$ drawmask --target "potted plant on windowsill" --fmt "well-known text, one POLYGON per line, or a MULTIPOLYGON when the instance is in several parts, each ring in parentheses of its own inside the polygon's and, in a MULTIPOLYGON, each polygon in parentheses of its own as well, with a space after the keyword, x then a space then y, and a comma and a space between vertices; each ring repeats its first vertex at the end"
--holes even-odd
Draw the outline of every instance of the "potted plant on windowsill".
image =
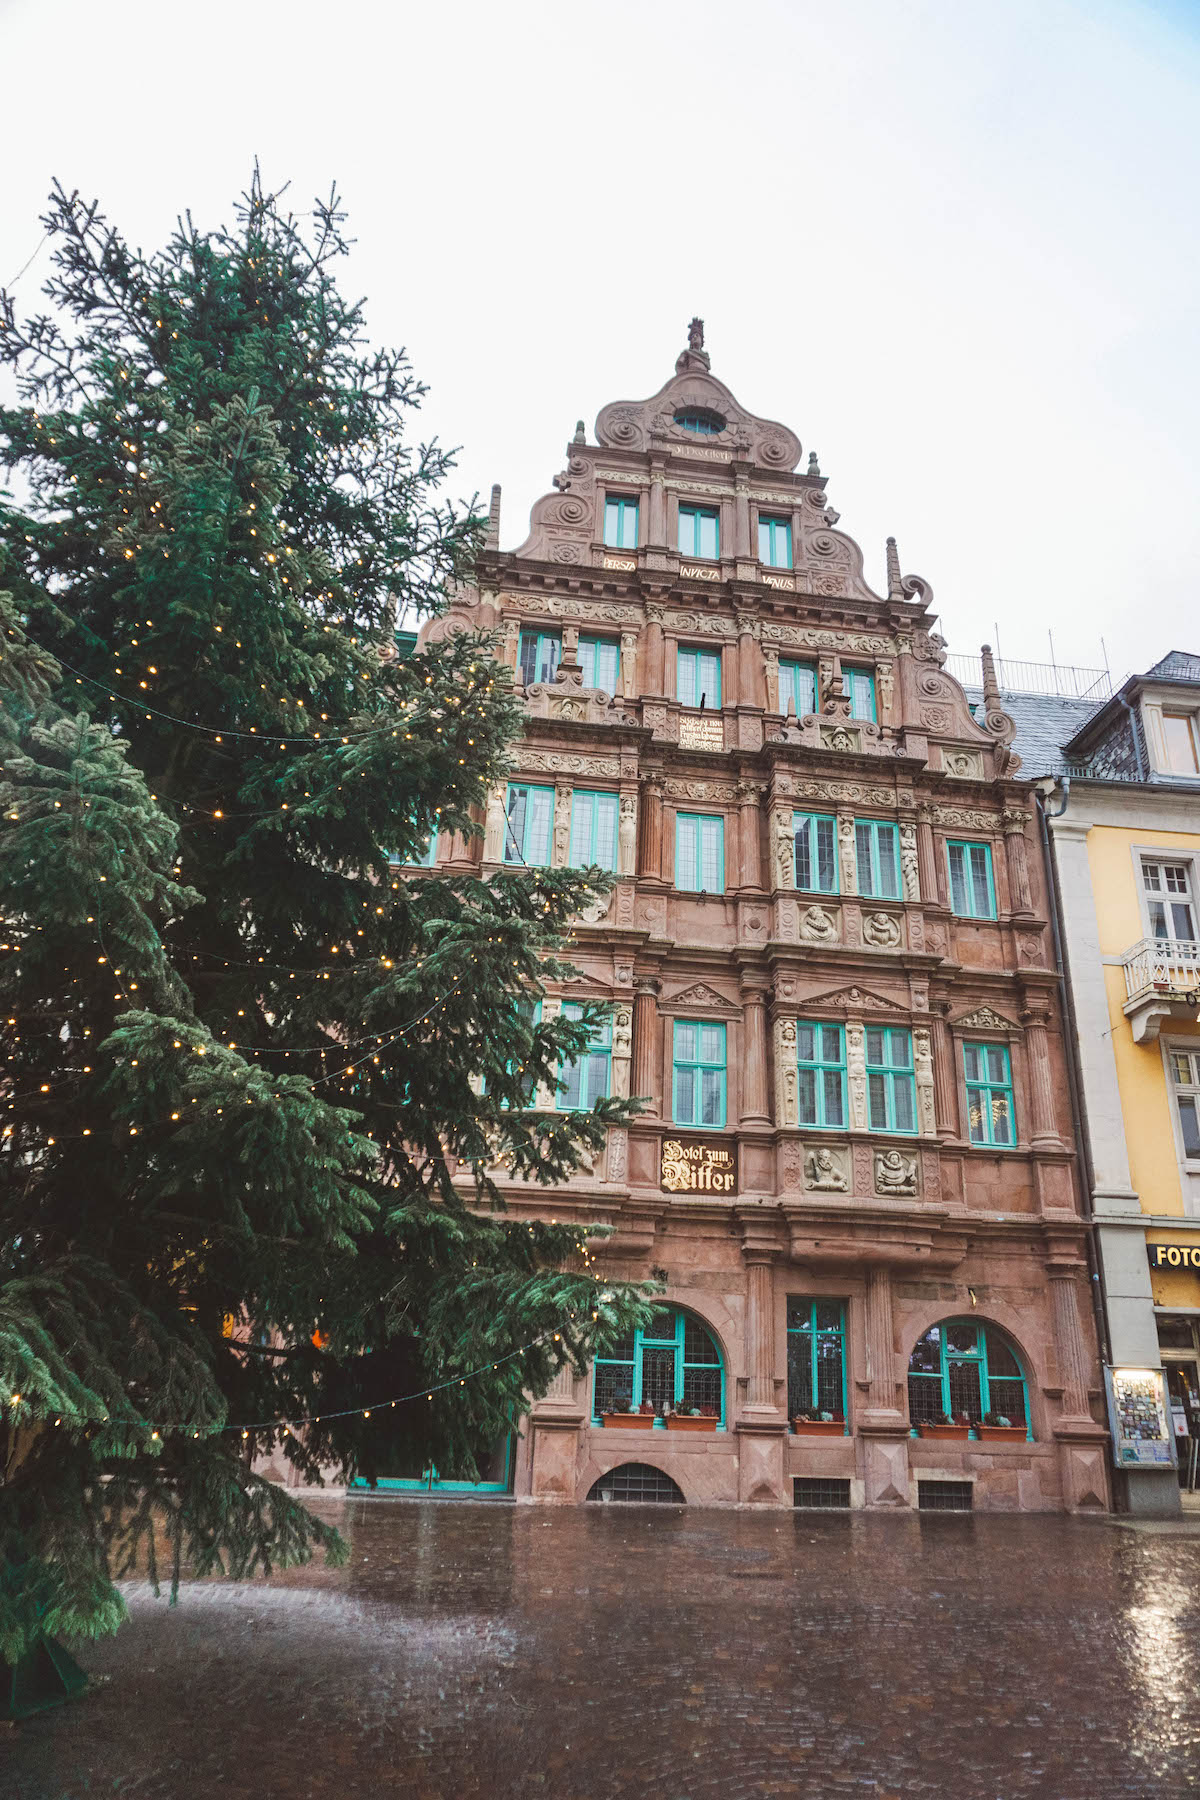
POLYGON ((976 1427, 979 1438, 985 1440, 1020 1442, 1027 1440, 1027 1427, 1022 1424, 1015 1424, 1007 1416, 990 1410, 976 1427))
POLYGON ((704 1407, 688 1406, 684 1405, 667 1413, 665 1419, 666 1429, 672 1431, 715 1432, 719 1421, 716 1409, 710 1406, 704 1407))
POLYGON ((844 1421, 835 1417, 831 1412, 810 1408, 799 1413, 792 1421, 793 1429, 797 1434, 836 1436, 844 1435, 845 1431, 844 1421))
POLYGON ((970 1424, 966 1415, 954 1415, 944 1412, 933 1419, 918 1422, 917 1427, 920 1437, 946 1440, 965 1441, 969 1438, 970 1424))
POLYGON ((644 1400, 636 1411, 632 1407, 632 1395, 628 1391, 614 1396, 612 1409, 602 1413, 602 1423, 605 1428, 634 1429, 653 1429, 656 1417, 652 1401, 644 1400))

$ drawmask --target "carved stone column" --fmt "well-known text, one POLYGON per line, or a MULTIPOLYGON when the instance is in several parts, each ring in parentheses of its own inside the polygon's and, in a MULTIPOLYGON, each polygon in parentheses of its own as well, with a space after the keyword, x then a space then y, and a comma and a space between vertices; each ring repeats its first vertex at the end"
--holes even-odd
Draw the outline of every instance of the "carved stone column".
POLYGON ((651 978, 635 977, 634 986, 632 1081, 634 1097, 647 1097, 651 1103, 645 1116, 656 1118, 662 1115, 661 1097, 658 1091, 661 1066, 660 1025, 657 1009, 657 997, 661 983, 651 978))
POLYGON ((942 1003, 931 1017, 930 1031, 932 1047, 936 1116, 939 1123, 939 1136, 944 1139, 955 1137, 959 1131, 957 1090, 952 1043, 944 1015, 946 1003, 942 1003))
POLYGON ((798 1124, 798 1079, 796 1022, 790 1018, 780 1018, 775 1021, 774 1032, 775 1120, 776 1126, 795 1128, 798 1124))
POLYGON ((857 1022, 848 1022, 845 1029, 847 1064, 847 1080, 849 1099, 851 1129, 864 1131, 868 1129, 867 1087, 864 1026, 857 1022))
POLYGON ((641 811, 641 837, 639 863, 640 876, 661 880, 664 782, 661 774, 643 776, 644 801, 641 811))
POLYGON ((741 706, 763 707, 762 655, 759 646, 761 622, 755 615, 738 612, 736 619, 738 634, 738 702, 741 706))
POLYGON ((750 512, 749 501, 750 492, 749 483, 745 475, 735 471, 733 555, 735 559, 746 560, 751 558, 750 512))
POLYGON ((618 846, 617 871, 619 875, 631 877, 636 874, 637 848, 637 799, 635 791, 621 791, 619 803, 618 846))
POLYGON ((663 621, 665 612, 661 605, 646 603, 647 623, 644 633, 645 652, 644 663, 644 695, 650 697, 660 697, 664 695, 665 641, 663 621))
POLYGON ((500 782, 491 785, 488 796, 485 825, 484 862, 498 863, 503 860, 506 819, 506 783, 500 782))
POLYGON ((923 1137, 937 1137, 937 1121, 935 1097, 935 1083, 930 1030, 922 1027, 913 1030, 912 1037, 913 1043, 918 1130, 923 1137))
POLYGON ((766 708, 768 712, 775 714, 780 713, 779 694, 779 654, 776 646, 767 646, 763 651, 765 670, 766 708))
POLYGON ((647 543, 649 548, 666 549, 666 514, 665 471, 660 467, 653 467, 650 476, 650 499, 647 543))
POLYGON ((1029 1008, 1021 1013, 1025 1028, 1025 1042, 1029 1073, 1031 1108, 1031 1144, 1034 1149, 1060 1148, 1062 1141, 1057 1129, 1053 1074, 1051 1064, 1046 1012, 1029 1008))
POLYGON ((632 631, 623 631, 620 636, 620 685, 621 695, 626 698, 636 698, 638 693, 637 680, 637 633, 632 631))
POLYGON ((1028 815, 1020 810, 1005 810, 1002 816, 1011 903, 1014 913, 1031 916, 1033 909, 1024 832, 1028 815))
POLYGON ((744 980, 741 987, 744 1028, 743 1043, 744 1065, 743 1069, 741 1122, 745 1124, 770 1125, 767 1073, 766 1036, 766 992, 760 982, 744 980))
POLYGON ((784 1461, 787 1423, 785 1411, 777 1405, 775 1395, 775 1318, 773 1265, 778 1252, 753 1229, 759 1221, 744 1221, 748 1239, 741 1246, 747 1274, 744 1351, 747 1380, 746 1402, 737 1421, 738 1445, 738 1498, 743 1504, 785 1504, 784 1461))
POLYGON ((927 901, 944 901, 940 885, 935 841, 932 828, 933 808, 927 804, 922 804, 918 810, 917 841, 919 877, 921 891, 927 901))
POLYGON ((739 782, 735 791, 738 808, 742 887, 758 890, 762 885, 759 833, 759 809, 763 791, 762 785, 754 782, 739 782))
POLYGON ((1065 1255, 1055 1257, 1047 1264, 1056 1357, 1063 1386, 1062 1411, 1066 1420, 1091 1419, 1088 1397, 1090 1361, 1079 1315, 1076 1275, 1084 1268, 1082 1263, 1065 1255))
POLYGON ((745 1332, 745 1356, 748 1379, 746 1410, 776 1414, 774 1387, 774 1346, 773 1267, 776 1251, 744 1243, 742 1252, 747 1269, 748 1283, 745 1332))
POLYGON ((573 788, 571 782, 556 782, 555 793, 551 864, 555 867, 565 867, 569 865, 569 858, 573 788))
POLYGON ((848 813, 838 813, 837 820, 841 892, 845 895, 857 895, 858 891, 854 816, 848 813))
POLYGON ((868 1384, 867 1406, 857 1424, 864 1443, 865 1502, 868 1507, 895 1508, 908 1506, 908 1427, 906 1415, 896 1404, 896 1356, 890 1268, 876 1265, 867 1267, 864 1309, 868 1384))

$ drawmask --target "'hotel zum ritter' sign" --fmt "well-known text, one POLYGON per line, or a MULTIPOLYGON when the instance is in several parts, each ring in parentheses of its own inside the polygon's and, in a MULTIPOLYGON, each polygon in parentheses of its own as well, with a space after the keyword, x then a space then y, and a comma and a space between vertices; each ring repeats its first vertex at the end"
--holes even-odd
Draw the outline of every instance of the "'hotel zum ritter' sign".
POLYGON ((729 1196, 737 1194, 737 1146, 724 1141, 689 1136, 667 1138, 662 1142, 660 1173, 661 1190, 676 1193, 711 1194, 729 1196))

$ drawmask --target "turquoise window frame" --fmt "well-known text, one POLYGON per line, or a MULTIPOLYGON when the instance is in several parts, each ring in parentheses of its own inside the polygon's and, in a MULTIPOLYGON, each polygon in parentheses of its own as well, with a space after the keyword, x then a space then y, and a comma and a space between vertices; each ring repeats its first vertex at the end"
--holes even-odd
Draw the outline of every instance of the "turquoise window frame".
POLYGON ((682 706, 699 707, 702 694, 706 710, 719 710, 722 704, 721 693, 721 656, 719 652, 681 645, 677 647, 676 676, 677 699, 682 706), (710 681, 715 690, 711 692, 710 681))
POLYGON ((620 672, 620 649, 618 639, 581 634, 578 645, 578 652, 582 675, 582 685, 586 688, 595 688, 614 696, 618 691, 620 672))
POLYGON ((949 839, 945 842, 952 911, 958 917, 982 919, 996 919, 997 910, 991 846, 987 842, 949 839))
POLYGON ((793 566, 791 521, 783 516, 759 514, 758 523, 758 558, 763 566, 790 570, 793 566))
MULTIPOLYGON (((611 1083, 611 1058, 612 1036, 611 1020, 606 1020, 581 1057, 574 1063, 563 1067, 556 1090, 556 1106, 559 1111, 591 1110, 596 1100, 608 1096, 611 1083), (569 1098, 573 1084, 567 1077, 569 1072, 579 1071, 578 1085, 573 1098, 569 1098)), ((582 1005, 577 1002, 564 1002, 561 1011, 568 1019, 579 1019, 582 1015, 582 1005)))
POLYGON ((351 1488, 369 1491, 453 1493, 507 1493, 511 1488, 513 1463, 512 1458, 514 1434, 510 1431, 506 1436, 504 1448, 505 1463, 503 1477, 496 1481, 471 1481, 444 1479, 437 1475, 436 1465, 430 1465, 420 1478, 391 1478, 379 1476, 373 1484, 365 1477, 355 1475, 349 1484, 351 1488))
POLYGON ((698 1130, 716 1130, 725 1128, 727 1112, 727 1031, 724 1023, 676 1018, 673 1028, 672 1111, 673 1123, 680 1126, 686 1125, 698 1130), (706 1075, 720 1076, 714 1090, 719 1096, 719 1118, 706 1120, 699 1116, 704 1109, 706 1075), (694 1056, 681 1055, 681 1033, 688 1030, 696 1031, 696 1052, 694 1056), (719 1042, 719 1056, 704 1056, 706 1033, 717 1034, 713 1042, 719 1042), (688 1116, 681 1116, 680 1097, 685 1082, 689 1097, 688 1116))
POLYGON ((797 1123, 802 1127, 832 1130, 847 1130, 849 1125, 848 1112, 845 1034, 843 1025, 817 1021, 797 1020, 797 1123), (837 1109, 841 1117, 833 1117, 827 1078, 832 1075, 837 1077, 837 1109), (805 1032, 813 1032, 813 1055, 802 1055, 805 1032), (807 1105, 804 1075, 812 1074, 812 1106, 807 1105), (829 1055, 831 1035, 835 1046, 834 1055, 829 1055))
POLYGON ((850 716, 855 719, 875 722, 877 718, 876 694, 873 670, 842 664, 843 684, 850 701, 850 716))
POLYGON ((912 1034, 910 1028, 867 1025, 864 1033, 868 1103, 868 1126, 871 1131, 912 1136, 918 1133, 912 1034), (872 1059, 872 1039, 880 1040, 882 1058, 872 1059), (899 1094, 907 1095, 907 1106, 898 1103, 899 1094), (911 1123, 900 1122, 906 1114, 911 1123), (882 1104, 876 1105, 877 1094, 882 1104))
POLYGON ((553 682, 563 649, 561 631, 547 631, 534 628, 523 628, 520 634, 518 660, 524 685, 528 686, 535 682, 553 682))
POLYGON ((880 899, 898 899, 902 898, 899 826, 893 821, 855 819, 856 861, 859 893, 864 897, 880 899), (891 850, 890 857, 884 848, 884 841, 890 842, 891 850), (881 879, 886 871, 890 880, 886 883, 881 879))
POLYGON ((677 890, 689 892, 724 893, 724 816, 681 812, 676 814, 675 885, 677 890))
POLYGON ((719 421, 718 417, 701 408, 682 408, 674 414, 674 422, 682 428, 699 435, 708 436, 718 435, 725 427, 723 421, 719 421))
POLYGON ((834 1410, 821 1404, 821 1385, 819 1379, 822 1344, 836 1343, 840 1368, 840 1419, 846 1436, 850 1433, 846 1357, 846 1309, 844 1301, 788 1295, 786 1305, 787 1332, 788 1418, 793 1421, 801 1410, 834 1410), (792 1403, 800 1397, 792 1393, 793 1341, 808 1338, 809 1362, 808 1398, 801 1405, 792 1403), (836 1314, 836 1324, 828 1323, 830 1314, 836 1314), (807 1324, 793 1323, 806 1317, 807 1324))
POLYGON ((788 711, 788 701, 792 701, 797 718, 816 713, 818 672, 816 664, 791 660, 781 660, 779 666, 779 714, 785 716, 788 711))
POLYGON ((966 1090, 969 1140, 972 1144, 986 1147, 1015 1149, 1017 1141, 1015 1107, 1010 1049, 1006 1044, 993 1041, 963 1041, 963 1065, 966 1090), (1007 1117, 1010 1135, 1006 1138, 997 1134, 997 1100, 1002 1101, 1007 1117), (984 1074, 971 1075, 972 1056, 984 1074), (992 1073, 994 1058, 999 1058, 1001 1072, 999 1076, 992 1073))
MULTIPOLYGON (((593 1358, 592 1401, 592 1421, 599 1425, 602 1416, 599 1410, 596 1371, 602 1367, 628 1370, 632 1410, 636 1411, 641 1405, 644 1387, 644 1349, 661 1350, 673 1345, 675 1351, 672 1405, 677 1406, 684 1402, 688 1371, 717 1370, 719 1398, 718 1429, 724 1429, 726 1416, 725 1401, 726 1374, 723 1356, 714 1334, 702 1320, 677 1308, 665 1308, 671 1319, 671 1329, 668 1333, 658 1318, 649 1329, 639 1328, 632 1334, 632 1353, 628 1356, 604 1355, 593 1358), (716 1360, 703 1362, 686 1359, 688 1323, 705 1334, 716 1360)), ((665 1422, 657 1416, 653 1429, 665 1429, 665 1422)))
POLYGON ((952 1370, 955 1365, 970 1365, 978 1371, 980 1396, 980 1419, 991 1411, 1012 1418, 1012 1387, 1019 1385, 1027 1441, 1034 1441, 1029 1403, 1029 1380, 1021 1358, 1006 1334, 988 1321, 952 1317, 939 1321, 922 1335, 910 1355, 907 1389, 911 1421, 913 1382, 938 1384, 939 1404, 932 1410, 953 1414, 964 1409, 953 1404, 952 1370), (939 1333, 939 1370, 929 1372, 911 1367, 918 1348, 934 1329, 939 1333), (996 1334, 996 1347, 1012 1358, 1018 1370, 1018 1376, 996 1374, 991 1365, 996 1356, 989 1342, 990 1334, 996 1334), (949 1349, 948 1338, 952 1331, 957 1334, 973 1333, 976 1346, 970 1350, 949 1349))
POLYGON ((719 509, 680 505, 678 519, 678 547, 681 554, 696 560, 720 560, 720 516, 719 509), (703 528, 707 523, 712 525, 712 550, 700 547, 707 535, 703 528))
POLYGON ((549 866, 553 837, 555 789, 544 785, 510 781, 507 791, 505 812, 506 820, 503 862, 507 864, 534 867, 549 866), (537 807, 530 804, 532 795, 548 802, 544 843, 534 842, 537 807), (515 798, 522 792, 526 797, 519 834, 513 825, 515 798))
POLYGON ((606 547, 637 550, 638 545, 639 503, 637 499, 620 496, 606 495, 604 521, 604 543, 606 547))
POLYGON ((435 865, 440 831, 440 825, 435 823, 420 854, 415 853, 404 856, 397 852, 393 852, 389 859, 393 866, 431 868, 435 865))
POLYGON ((812 814, 795 811, 793 815, 794 872, 797 891, 833 895, 839 892, 839 862, 836 818, 831 815, 812 814), (819 884, 820 860, 820 841, 823 836, 829 844, 830 884, 826 886, 819 884), (817 879, 802 880, 802 856, 806 858, 810 877, 815 875, 817 879))
POLYGON ((614 793, 576 789, 572 793, 570 845, 570 866, 576 868, 600 867, 615 872, 617 864, 619 820, 619 797, 614 793))

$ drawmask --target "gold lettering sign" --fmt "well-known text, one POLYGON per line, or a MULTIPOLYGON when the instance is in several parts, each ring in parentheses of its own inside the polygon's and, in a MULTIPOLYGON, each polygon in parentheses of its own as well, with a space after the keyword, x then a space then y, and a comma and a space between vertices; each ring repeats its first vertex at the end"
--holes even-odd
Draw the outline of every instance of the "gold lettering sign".
POLYGON ((1200 1241, 1186 1244, 1166 1243, 1151 1243, 1147 1245, 1151 1267, 1156 1268, 1188 1268, 1200 1270, 1200 1241))
POLYGON ((665 1192, 730 1196, 737 1194, 737 1153, 735 1144, 689 1136, 668 1138, 662 1142, 660 1185, 665 1192))
POLYGON ((724 730, 721 718, 681 714, 679 718, 679 747, 724 752, 724 730))

